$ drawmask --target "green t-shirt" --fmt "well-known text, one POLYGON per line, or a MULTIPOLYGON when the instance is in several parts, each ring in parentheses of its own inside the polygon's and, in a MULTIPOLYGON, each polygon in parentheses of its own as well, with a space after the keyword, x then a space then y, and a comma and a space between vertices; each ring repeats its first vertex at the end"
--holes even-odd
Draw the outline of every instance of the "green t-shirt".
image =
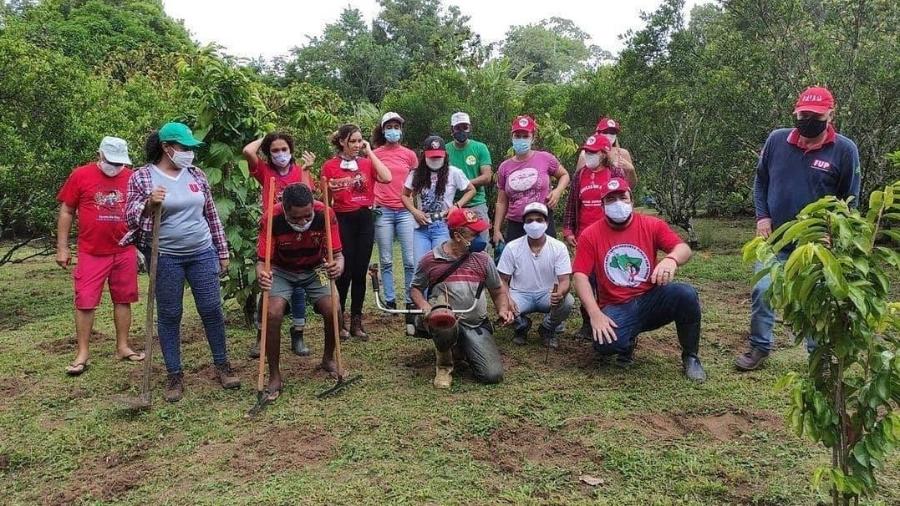
MULTIPOLYGON (((448 142, 445 147, 449 157, 449 164, 460 169, 470 180, 480 176, 481 166, 487 165, 491 165, 491 157, 487 147, 484 143, 469 139, 462 148, 458 148, 454 141, 448 142)), ((476 194, 467 205, 467 208, 486 203, 485 190, 483 185, 476 187, 476 194)), ((457 193, 457 199, 461 193, 457 193)))

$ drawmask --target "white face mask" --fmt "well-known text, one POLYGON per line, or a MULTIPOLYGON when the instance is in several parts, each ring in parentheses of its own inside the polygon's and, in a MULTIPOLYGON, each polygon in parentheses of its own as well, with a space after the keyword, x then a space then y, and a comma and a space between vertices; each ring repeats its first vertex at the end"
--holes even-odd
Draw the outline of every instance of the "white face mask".
POLYGON ((444 163, 444 157, 432 157, 430 158, 425 158, 426 165, 429 169, 434 171, 439 170, 443 167, 444 163))
POLYGON ((288 220, 288 225, 295 231, 299 233, 307 232, 311 226, 315 216, 311 217, 304 225, 298 225, 289 221, 288 220))
POLYGON ((601 134, 609 140, 610 144, 611 145, 615 145, 616 140, 617 138, 617 134, 601 134))
POLYGON ((355 159, 351 160, 347 160, 343 159, 341 161, 340 167, 343 169, 354 171, 358 170, 358 165, 356 160, 355 159))
POLYGON ((193 151, 187 150, 189 151, 173 151, 173 154, 167 155, 176 167, 180 169, 187 169, 193 165, 194 155, 193 151))
POLYGON ((110 177, 114 177, 118 175, 124 169, 124 165, 114 165, 104 161, 98 163, 100 169, 106 176, 110 177))
POLYGON ((545 233, 548 226, 547 222, 540 222, 534 221, 523 224, 523 228, 528 237, 535 240, 541 238, 545 233))
POLYGON ((595 153, 585 152, 584 158, 586 167, 590 169, 594 169, 600 166, 601 155, 599 153, 595 153))
POLYGON ((625 223, 632 214, 632 204, 622 201, 616 201, 610 204, 604 204, 605 215, 612 221, 616 223, 625 223))
POLYGON ((279 152, 272 156, 272 160, 276 166, 283 168, 287 167, 292 157, 290 153, 286 152, 279 152))

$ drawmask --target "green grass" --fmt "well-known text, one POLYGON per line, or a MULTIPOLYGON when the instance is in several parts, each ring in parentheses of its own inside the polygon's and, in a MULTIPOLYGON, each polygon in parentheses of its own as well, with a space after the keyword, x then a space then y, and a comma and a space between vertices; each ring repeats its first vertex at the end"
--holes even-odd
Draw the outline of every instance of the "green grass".
MULTIPOLYGON (((565 338, 560 350, 547 356, 535 338, 525 348, 513 348, 508 329, 496 334, 507 368, 502 385, 478 386, 466 370, 456 372, 451 392, 437 392, 431 386, 434 359, 431 343, 402 336, 402 322, 368 311, 368 329, 374 337, 369 343, 351 342, 343 348, 348 367, 365 379, 338 396, 321 402, 314 395, 331 384, 313 368, 322 347, 322 318, 313 317, 308 331, 315 356, 305 359, 283 354, 286 386, 283 396, 254 422, 243 418, 255 399, 256 362, 245 358, 254 333, 242 326, 238 308, 228 306, 228 349, 243 381, 242 390, 224 392, 213 380, 209 352, 190 298, 186 297, 184 327, 185 399, 174 405, 161 400, 165 372, 156 346, 154 409, 135 416, 122 412, 111 397, 137 391, 141 367, 113 361, 113 331, 108 298, 99 311, 90 370, 78 379, 62 374, 74 353, 70 278, 47 258, 0 269, 0 503, 247 504, 497 503, 552 504, 812 504, 824 498, 808 487, 812 468, 829 462, 827 450, 793 435, 784 427, 785 394, 773 391, 774 381, 785 372, 802 370, 805 352, 784 343, 763 370, 741 376, 733 371, 731 361, 746 340, 749 308, 748 270, 740 264, 739 247, 752 233, 751 222, 699 221, 699 234, 711 241, 679 275, 697 286, 704 306, 704 334, 701 354, 711 380, 701 386, 690 384, 680 376, 677 341, 671 326, 641 337, 635 368, 626 372, 598 364, 587 344, 565 338), (578 481, 583 473, 604 479, 594 488, 578 481)), ((869 503, 900 504, 900 463, 896 457, 880 477, 879 493, 869 503)), ((137 348, 142 348, 144 302, 135 305, 133 335, 137 348)), ((580 321, 573 315, 568 331, 575 331, 580 321)))

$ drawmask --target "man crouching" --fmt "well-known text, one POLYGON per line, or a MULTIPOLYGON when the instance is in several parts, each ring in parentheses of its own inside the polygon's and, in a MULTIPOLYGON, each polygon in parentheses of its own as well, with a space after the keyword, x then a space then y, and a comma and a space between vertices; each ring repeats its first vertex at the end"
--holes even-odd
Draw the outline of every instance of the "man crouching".
POLYGON ((503 325, 511 323, 514 317, 507 304, 507 295, 495 266, 484 250, 487 243, 479 234, 489 228, 489 224, 470 209, 453 208, 446 218, 451 238, 435 248, 421 259, 411 286, 410 295, 413 301, 424 313, 425 317, 417 319, 417 329, 427 334, 434 342, 436 350, 436 373, 433 386, 444 389, 450 388, 454 363, 453 350, 464 356, 477 381, 488 384, 502 382, 503 372, 500 355, 492 336, 492 327, 487 317, 487 305, 481 291, 487 287, 503 325), (469 309, 473 310, 456 315, 451 311, 469 309))

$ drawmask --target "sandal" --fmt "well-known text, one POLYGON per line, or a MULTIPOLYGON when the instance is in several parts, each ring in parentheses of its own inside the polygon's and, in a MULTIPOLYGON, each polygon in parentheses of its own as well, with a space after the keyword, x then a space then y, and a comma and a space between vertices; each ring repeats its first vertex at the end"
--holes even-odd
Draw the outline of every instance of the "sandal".
POLYGON ((267 388, 265 391, 265 400, 266 404, 272 403, 280 397, 283 387, 280 387, 270 392, 267 388))
POLYGON ((144 361, 145 357, 145 353, 133 352, 129 354, 124 356, 117 356, 118 360, 132 363, 144 361))
POLYGON ((89 364, 86 360, 85 362, 81 362, 72 364, 66 367, 66 374, 69 376, 79 376, 85 372, 89 368, 89 364))

